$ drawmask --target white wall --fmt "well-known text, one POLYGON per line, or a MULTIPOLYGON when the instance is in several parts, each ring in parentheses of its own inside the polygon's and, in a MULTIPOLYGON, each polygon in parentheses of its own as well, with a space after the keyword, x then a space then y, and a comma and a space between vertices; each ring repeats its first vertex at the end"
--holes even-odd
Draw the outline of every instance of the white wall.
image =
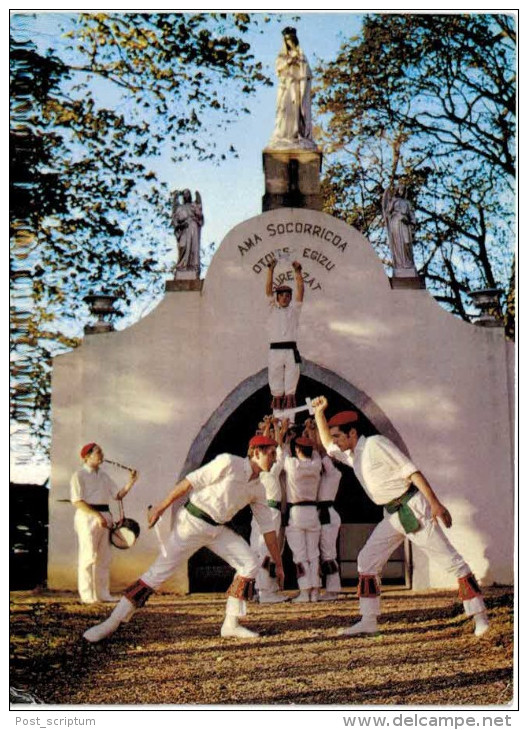
MULTIPOLYGON (((53 376, 52 490, 50 500, 49 587, 75 588, 75 546, 70 505, 56 501, 68 497, 68 477, 77 466, 80 445, 92 439, 102 444, 109 458, 137 467, 142 476, 126 501, 127 513, 145 526, 146 505, 160 499, 172 486, 200 429, 231 391, 266 365, 267 346, 265 328, 264 259, 273 249, 289 247, 304 266, 306 289, 298 347, 305 358, 336 373, 368 396, 388 419, 455 518, 449 535, 484 583, 513 581, 513 350, 500 329, 486 329, 465 323, 444 311, 425 290, 392 290, 381 263, 367 240, 352 228, 325 214, 301 209, 279 209, 251 219, 234 228, 223 241, 207 273, 202 292, 170 292, 150 315, 125 331, 86 337, 78 350, 55 358, 53 376)), ((144 529, 132 551, 116 552, 113 568, 114 590, 135 579, 156 555, 156 539, 144 529)), ((451 587, 452 582, 414 551, 414 587, 451 587)), ((184 570, 171 585, 186 590, 184 570)), ((287 275, 289 264, 280 262, 276 275, 287 275)), ((161 528, 169 530, 168 517, 161 528)))

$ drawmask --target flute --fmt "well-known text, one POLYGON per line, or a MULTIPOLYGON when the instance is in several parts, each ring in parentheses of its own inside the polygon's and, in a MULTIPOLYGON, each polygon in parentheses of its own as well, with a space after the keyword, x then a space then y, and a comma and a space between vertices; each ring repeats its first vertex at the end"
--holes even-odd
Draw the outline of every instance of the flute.
POLYGON ((119 467, 128 471, 132 473, 136 470, 132 468, 121 464, 115 461, 104 459, 104 462, 119 467))

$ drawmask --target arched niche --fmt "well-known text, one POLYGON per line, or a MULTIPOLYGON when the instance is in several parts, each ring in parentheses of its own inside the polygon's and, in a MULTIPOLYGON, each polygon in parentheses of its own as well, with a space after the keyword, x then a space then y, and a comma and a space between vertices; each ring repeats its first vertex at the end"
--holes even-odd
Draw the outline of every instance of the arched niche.
MULTIPOLYGON (((266 367, 245 380, 226 397, 203 426, 192 444, 179 478, 224 452, 242 456, 246 455, 247 443, 263 416, 271 411, 266 367)), ((402 450, 407 451, 402 439, 388 418, 369 396, 333 372, 312 362, 303 361, 297 393, 299 404, 305 403, 305 398, 324 394, 329 400, 329 414, 352 407, 361 411, 371 426, 373 433, 382 433, 398 444, 402 450)), ((355 583, 356 575, 355 557, 366 536, 382 517, 382 508, 370 501, 349 468, 339 465, 343 474, 335 505, 343 521, 339 550, 342 566, 343 584, 355 583)), ((232 577, 232 569, 207 549, 201 549, 189 560, 189 584, 191 592, 226 590, 232 577)), ((391 560, 384 577, 398 584, 408 584, 410 569, 410 552, 400 548, 391 560)), ((230 526, 249 540, 251 511, 247 508, 236 515, 230 526)), ((295 588, 294 569, 287 547, 284 554, 287 587, 295 588)), ((297 415, 296 424, 300 426, 309 413, 305 412, 297 415)))

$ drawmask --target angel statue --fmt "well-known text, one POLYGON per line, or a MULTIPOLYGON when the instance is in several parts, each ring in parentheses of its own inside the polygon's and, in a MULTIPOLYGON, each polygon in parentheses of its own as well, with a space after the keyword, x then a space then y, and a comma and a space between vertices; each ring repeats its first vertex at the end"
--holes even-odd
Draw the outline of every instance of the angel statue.
POLYGON ((300 45, 295 28, 287 27, 282 31, 283 39, 282 47, 276 61, 276 70, 279 82, 276 107, 276 117, 275 128, 270 142, 268 146, 275 149, 298 147, 305 149, 317 149, 312 139, 311 104, 311 83, 312 75, 310 67, 300 45))
POLYGON ((171 220, 178 245, 178 260, 176 266, 176 271, 188 270, 195 271, 199 276, 200 266, 200 245, 201 231, 204 221, 200 192, 195 191, 195 199, 194 203, 189 188, 182 191, 174 190, 172 198, 172 213, 171 220))
POLYGON ((406 190, 404 185, 398 184, 394 195, 389 187, 383 194, 382 205, 383 216, 387 230, 389 246, 392 252, 394 276, 417 276, 413 254, 413 237, 416 221, 413 209, 406 197, 406 190))

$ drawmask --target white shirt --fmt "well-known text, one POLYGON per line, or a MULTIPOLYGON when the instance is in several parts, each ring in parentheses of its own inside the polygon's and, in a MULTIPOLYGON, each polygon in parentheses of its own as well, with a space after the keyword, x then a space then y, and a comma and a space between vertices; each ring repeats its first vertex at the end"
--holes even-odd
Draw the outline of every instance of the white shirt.
POLYGON ((325 456, 322 460, 323 468, 317 498, 318 501, 335 501, 342 474, 334 465, 329 457, 325 456))
POLYGON ((272 296, 268 298, 269 306, 268 330, 269 342, 281 342, 296 341, 297 337, 298 325, 302 306, 302 302, 295 301, 291 301, 288 307, 280 307, 272 296))
POLYGON ((280 474, 283 468, 284 462, 284 452, 281 447, 277 447, 277 459, 269 472, 262 471, 260 474, 260 480, 264 486, 267 500, 278 502, 279 508, 280 509, 282 498, 282 493, 280 481, 280 474))
POLYGON ((98 470, 92 469, 85 464, 82 468, 73 474, 70 482, 72 503, 83 500, 89 504, 107 504, 110 499, 116 499, 119 489, 115 482, 103 471, 99 468, 98 470))
POLYGON ((384 505, 397 498, 406 492, 409 486, 409 477, 415 472, 419 471, 412 461, 406 456, 386 437, 379 435, 366 437, 360 436, 353 453, 349 450, 341 451, 337 445, 333 444, 327 448, 327 453, 331 456, 353 468, 357 479, 373 502, 379 505, 384 505))
POLYGON ((265 487, 259 478, 250 481, 252 471, 249 459, 227 454, 220 454, 213 460, 187 475, 187 480, 194 486, 190 496, 191 502, 205 512, 219 524, 223 524, 230 521, 238 512, 249 504, 263 534, 274 530, 273 510, 267 504, 267 499, 265 487))
POLYGON ((311 459, 300 459, 296 457, 286 456, 284 462, 284 469, 286 473, 286 485, 287 501, 290 503, 295 503, 303 501, 316 501, 319 485, 321 473, 321 459, 317 451, 314 450, 311 459))

